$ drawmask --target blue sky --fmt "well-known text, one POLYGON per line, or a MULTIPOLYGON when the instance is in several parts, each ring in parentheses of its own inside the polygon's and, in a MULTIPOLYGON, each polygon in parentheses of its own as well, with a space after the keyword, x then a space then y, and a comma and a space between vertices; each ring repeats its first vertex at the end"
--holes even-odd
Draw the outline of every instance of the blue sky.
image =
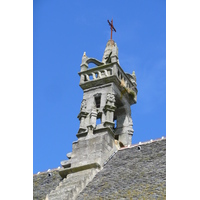
POLYGON ((72 142, 77 140, 76 136, 79 126, 78 114, 83 95, 83 91, 79 86, 79 74, 81 61, 84 50, 88 56, 101 60, 107 42, 110 38, 110 30, 107 21, 112 19, 117 32, 113 34, 113 40, 117 43, 119 50, 119 61, 121 66, 125 72, 130 73, 134 70, 136 74, 138 93, 137 104, 131 106, 132 113, 134 134, 132 140, 133 144, 143 141, 160 138, 166 135, 166 0, 142 0, 138 1, 134 0, 124 1, 86 1, 42 0, 34 0, 33 3, 33 174, 60 166, 61 161, 67 159, 66 154, 72 151, 72 142))

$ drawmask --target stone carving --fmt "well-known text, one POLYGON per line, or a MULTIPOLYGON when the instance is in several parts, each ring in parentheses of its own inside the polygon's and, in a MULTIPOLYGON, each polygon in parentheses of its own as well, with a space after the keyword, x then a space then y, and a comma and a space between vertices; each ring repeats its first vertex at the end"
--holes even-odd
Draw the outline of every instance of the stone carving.
POLYGON ((83 99, 81 105, 80 111, 86 110, 87 104, 86 99, 83 99))
POLYGON ((131 82, 136 82, 136 78, 135 71, 134 72, 133 70, 132 75, 134 81, 131 82))
POLYGON ((115 98, 114 94, 108 93, 107 96, 107 101, 114 102, 115 102, 115 98))

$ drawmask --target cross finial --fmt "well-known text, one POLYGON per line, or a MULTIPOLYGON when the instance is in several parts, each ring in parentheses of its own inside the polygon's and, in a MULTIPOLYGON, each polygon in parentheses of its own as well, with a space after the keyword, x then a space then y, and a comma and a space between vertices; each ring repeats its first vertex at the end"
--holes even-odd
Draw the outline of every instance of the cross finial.
POLYGON ((113 25, 113 20, 112 18, 111 22, 108 20, 107 20, 110 26, 111 30, 111 41, 112 39, 112 31, 114 30, 116 33, 116 30, 113 25))

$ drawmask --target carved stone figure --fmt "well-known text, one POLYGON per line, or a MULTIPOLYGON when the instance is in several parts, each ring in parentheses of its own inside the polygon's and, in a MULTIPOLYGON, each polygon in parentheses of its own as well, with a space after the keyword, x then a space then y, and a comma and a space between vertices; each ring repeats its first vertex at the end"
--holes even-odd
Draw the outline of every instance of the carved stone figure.
POLYGON ((87 104, 86 99, 83 99, 81 105, 80 111, 86 110, 87 104))
POLYGON ((107 96, 107 101, 114 102, 115 102, 115 98, 114 94, 108 93, 107 96))

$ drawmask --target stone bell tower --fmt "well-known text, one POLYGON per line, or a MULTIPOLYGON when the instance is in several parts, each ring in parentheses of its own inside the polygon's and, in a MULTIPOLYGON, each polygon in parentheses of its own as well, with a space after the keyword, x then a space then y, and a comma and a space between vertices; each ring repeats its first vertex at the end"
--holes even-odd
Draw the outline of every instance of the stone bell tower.
POLYGON ((136 103, 137 99, 137 90, 136 77, 134 72, 131 74, 125 73, 119 64, 118 55, 118 48, 116 43, 112 39, 112 30, 116 31, 113 26, 113 19, 110 24, 109 20, 108 22, 111 27, 111 39, 107 42, 102 61, 87 56, 85 51, 82 58, 81 69, 79 73, 80 78, 80 82, 79 84, 83 91, 83 96, 78 117, 80 121, 80 125, 76 135, 78 140, 72 143, 72 152, 67 154, 68 160, 61 161, 62 168, 58 171, 63 180, 56 189, 46 196, 46 200, 67 199, 74 199, 93 178, 109 159, 121 147, 131 145, 133 130, 132 126, 133 126, 131 115, 131 105, 136 103), (88 68, 89 63, 93 63, 97 66, 93 68, 88 68))
POLYGON ((102 61, 93 58, 87 57, 85 51, 82 58, 81 69, 79 73, 80 79, 79 85, 83 90, 83 96, 78 117, 80 121, 80 126, 76 135, 78 140, 72 143, 72 152, 67 154, 68 160, 61 161, 62 168, 58 171, 63 180, 56 189, 46 196, 46 200, 67 199, 76 199, 77 196, 83 189, 103 167, 104 165, 120 147, 131 145, 133 130, 132 126, 133 126, 131 115, 131 105, 136 103, 137 99, 136 77, 134 71, 132 75, 124 72, 119 64, 118 55, 118 48, 116 43, 112 39, 107 42, 102 61), (93 63, 97 65, 93 68, 88 68, 88 63, 93 63))
POLYGON ((67 154, 69 160, 63 161, 61 163, 63 167, 60 171, 61 176, 65 177, 70 173, 77 171, 81 169, 98 168, 100 169, 105 161, 121 146, 126 146, 131 145, 133 132, 133 125, 131 115, 131 105, 136 103, 137 99, 136 77, 134 72, 131 74, 125 73, 119 64, 118 55, 118 49, 117 45, 112 39, 107 42, 102 61, 87 56, 85 51, 82 58, 81 69, 79 73, 80 79, 79 85, 83 90, 83 96, 78 117, 80 121, 80 126, 76 135, 78 140, 74 142, 72 152, 67 154), (89 63, 93 63, 97 65, 93 68, 88 68, 89 63))
POLYGON ((91 136, 96 134, 96 133, 108 128, 112 133, 113 137, 124 145, 130 145, 132 140, 133 130, 132 125, 131 110, 130 106, 136 103, 137 99, 136 77, 134 71, 132 75, 124 72, 122 68, 120 67, 118 57, 118 49, 117 45, 113 40, 109 40, 106 46, 103 57, 102 62, 92 58, 87 57, 85 52, 82 58, 80 77, 80 87, 84 90, 83 98, 80 111, 78 117, 80 121, 80 127, 77 136, 80 140, 91 136), (95 63, 97 66, 94 68, 88 69, 88 63, 95 63))

